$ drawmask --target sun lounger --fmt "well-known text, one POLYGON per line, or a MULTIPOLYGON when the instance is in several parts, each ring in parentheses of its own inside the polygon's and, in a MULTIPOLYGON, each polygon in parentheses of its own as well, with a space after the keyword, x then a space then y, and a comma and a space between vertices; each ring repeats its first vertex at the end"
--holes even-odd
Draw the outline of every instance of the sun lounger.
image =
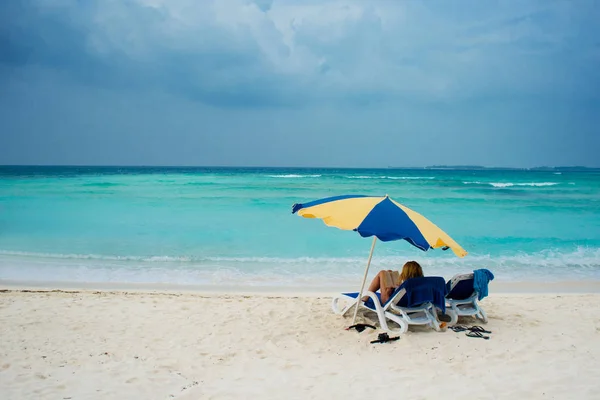
MULTIPOLYGON (((369 300, 365 302, 359 301, 359 307, 364 308, 369 311, 376 313, 382 330, 396 334, 406 333, 409 325, 428 325, 436 330, 440 331, 440 322, 437 318, 436 308, 445 310, 445 297, 446 289, 444 279, 440 277, 422 277, 409 279, 396 289, 386 304, 381 305, 380 294, 368 291, 363 292, 363 296, 368 296, 369 300), (387 321, 393 321, 399 328, 391 328, 387 321)), ((332 309, 336 314, 345 315, 356 303, 359 292, 343 293, 335 297, 332 302, 332 309), (344 300, 350 302, 344 308, 340 308, 339 301, 344 300)))
MULTIPOLYGON (((474 286, 474 273, 468 273, 455 275, 451 280, 447 282, 446 308, 446 312, 451 318, 450 325, 456 324, 459 316, 474 316, 485 323, 488 321, 487 316, 484 310, 479 306, 478 301, 484 297, 474 286)), ((483 273, 493 279, 493 275, 488 270, 478 270, 488 272, 483 273)), ((480 289, 483 293, 484 289, 487 296, 487 282, 484 278, 485 288, 480 289)))

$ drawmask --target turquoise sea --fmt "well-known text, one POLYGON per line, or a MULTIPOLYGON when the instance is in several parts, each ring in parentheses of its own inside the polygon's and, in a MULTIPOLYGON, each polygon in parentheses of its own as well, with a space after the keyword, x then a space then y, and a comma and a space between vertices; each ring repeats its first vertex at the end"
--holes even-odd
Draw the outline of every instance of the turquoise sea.
POLYGON ((372 241, 355 233, 327 227, 320 221, 304 219, 290 213, 292 204, 342 194, 388 195, 426 216, 452 236, 470 255, 460 260, 450 251, 435 250, 424 253, 403 241, 377 244, 371 275, 381 268, 399 268, 409 258, 421 262, 427 274, 449 276, 487 266, 500 281, 600 280, 600 172, 588 171, 471 170, 445 169, 371 169, 191 168, 72 167, 0 167, 0 280, 11 281, 93 283, 149 283, 234 286, 239 288, 289 286, 316 288, 332 282, 355 285, 360 281, 372 241))

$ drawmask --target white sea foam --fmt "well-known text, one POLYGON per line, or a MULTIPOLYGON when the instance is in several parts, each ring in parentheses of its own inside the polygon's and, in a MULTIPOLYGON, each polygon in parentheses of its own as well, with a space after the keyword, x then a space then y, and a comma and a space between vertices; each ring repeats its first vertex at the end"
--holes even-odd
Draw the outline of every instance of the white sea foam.
POLYGON ((559 184, 556 182, 531 182, 529 183, 515 183, 514 186, 531 186, 535 187, 554 186, 559 184))
POLYGON ((385 177, 388 179, 397 180, 428 180, 435 179, 435 177, 424 177, 416 176, 418 177, 408 176, 402 176, 400 177, 390 176, 385 177))
POLYGON ((371 175, 369 176, 361 175, 355 176, 357 175, 353 175, 349 176, 346 176, 346 178, 351 179, 380 179, 403 180, 428 180, 435 179, 435 177, 410 176, 375 176, 371 175))
POLYGON ((360 175, 356 176, 346 176, 346 178, 351 179, 384 179, 387 177, 383 176, 369 176, 360 175))
POLYGON ((204 263, 208 262, 228 264, 243 263, 272 264, 308 264, 339 263, 343 264, 363 262, 363 258, 343 257, 299 257, 295 258, 273 257, 221 257, 217 256, 213 257, 177 256, 149 256, 115 255, 81 254, 44 253, 13 251, 0 250, 0 256, 16 257, 38 259, 88 260, 130 262, 161 263, 204 263))
POLYGON ((502 188, 518 186, 540 187, 553 186, 560 184, 556 182, 520 182, 516 183, 510 182, 493 182, 471 181, 464 181, 463 184, 471 184, 488 185, 499 188, 502 188))
POLYGON ((322 176, 323 175, 317 174, 310 174, 306 175, 296 174, 280 174, 278 175, 268 175, 269 177, 276 178, 317 178, 322 176))
POLYGON ((516 185, 513 183, 497 183, 493 182, 488 184, 492 185, 490 186, 502 188, 507 187, 511 187, 516 185))
MULTIPOLYGON (((325 279, 353 283, 360 279, 365 263, 364 257, 201 257, 179 256, 113 256, 35 253, 0 251, 0 280, 35 280, 45 282, 82 282, 157 283, 246 286, 270 286, 285 285, 306 286, 317 285, 325 279)), ((488 268, 502 281, 513 281, 600 280, 600 248, 581 247, 574 251, 568 252, 550 250, 534 253, 519 253, 501 256, 492 256, 488 254, 471 254, 466 258, 447 257, 381 256, 373 259, 372 270, 398 268, 410 257, 420 262, 429 275, 440 275, 448 278, 456 273, 469 271, 479 268, 488 268)))
MULTIPOLYGON (((0 250, 0 256, 46 259, 117 261, 129 261, 154 263, 171 262, 187 262, 194 263, 213 262, 226 264, 237 263, 280 264, 297 264, 301 265, 320 264, 361 264, 365 261, 363 257, 297 257, 293 258, 279 257, 229 257, 211 256, 207 257, 195 256, 128 256, 85 254, 69 254, 25 252, 0 250)), ((494 257, 486 254, 481 255, 471 254, 466 258, 435 258, 435 263, 448 263, 453 265, 457 263, 469 263, 492 262, 497 264, 512 263, 516 262, 520 264, 551 266, 547 263, 558 262, 554 266, 566 263, 570 265, 595 265, 600 267, 600 248, 578 247, 576 251, 564 252, 556 250, 546 250, 534 253, 519 253, 515 255, 494 257)), ((380 256, 372 263, 384 265, 395 265, 404 260, 405 256, 380 256)))
POLYGON ((180 262, 191 261, 192 257, 178 256, 131 256, 109 255, 87 254, 80 254, 44 253, 27 252, 13 251, 8 251, 0 250, 0 256, 11 256, 27 258, 65 259, 66 260, 94 260, 117 261, 132 261, 155 262, 180 262))

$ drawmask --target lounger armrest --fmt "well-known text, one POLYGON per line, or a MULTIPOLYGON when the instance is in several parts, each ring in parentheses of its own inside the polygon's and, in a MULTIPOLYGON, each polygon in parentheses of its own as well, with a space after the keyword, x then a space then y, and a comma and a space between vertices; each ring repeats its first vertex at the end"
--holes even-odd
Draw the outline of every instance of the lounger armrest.
MULTIPOLYGON (((362 296, 368 296, 372 301, 375 306, 376 311, 377 310, 382 310, 384 309, 382 305, 381 304, 379 297, 373 292, 368 290, 363 292, 362 296)), ((361 304, 367 308, 371 308, 370 307, 366 307, 365 303, 361 301, 361 304)), ((357 299, 358 302, 361 299, 357 299)))
POLYGON ((423 309, 430 308, 432 305, 432 303, 428 302, 424 303, 420 305, 415 307, 402 307, 394 305, 391 306, 392 309, 398 311, 403 311, 407 313, 423 311, 423 309))
POLYGON ((378 303, 380 303, 380 301, 378 297, 374 292, 370 291, 367 290, 362 293, 362 296, 369 296, 370 298, 378 303))

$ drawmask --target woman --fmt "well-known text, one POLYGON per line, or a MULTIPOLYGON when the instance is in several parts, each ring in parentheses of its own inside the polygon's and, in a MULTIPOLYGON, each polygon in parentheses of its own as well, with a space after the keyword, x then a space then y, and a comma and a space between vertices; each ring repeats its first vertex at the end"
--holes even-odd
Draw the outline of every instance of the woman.
MULTIPOLYGON (((374 292, 380 289, 381 297, 381 304, 385 304, 389 299, 395 289, 399 287, 404 282, 409 279, 417 277, 423 277, 424 275, 421 266, 415 261, 409 261, 403 265, 402 272, 387 270, 382 270, 375 276, 368 289, 369 291, 374 292)), ((370 297, 364 296, 361 300, 367 301, 370 297)))

